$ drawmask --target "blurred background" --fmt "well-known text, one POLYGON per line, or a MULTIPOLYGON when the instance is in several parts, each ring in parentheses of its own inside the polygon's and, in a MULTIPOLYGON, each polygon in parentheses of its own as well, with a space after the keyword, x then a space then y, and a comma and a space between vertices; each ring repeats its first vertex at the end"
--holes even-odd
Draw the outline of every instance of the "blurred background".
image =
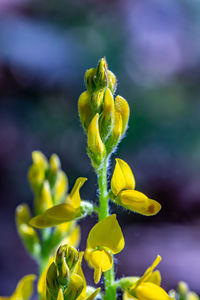
MULTIPOLYGON (((83 198, 96 199, 96 178, 86 154, 86 138, 79 122, 77 110, 77 99, 84 90, 84 73, 87 68, 96 67, 98 60, 105 55, 110 68, 118 78, 118 93, 128 100, 131 110, 131 115, 127 135, 118 148, 117 153, 112 157, 121 157, 130 164, 136 177, 137 189, 142 191, 162 204, 162 210, 157 216, 149 218, 126 212, 116 208, 126 241, 126 246, 122 253, 117 256, 117 276, 128 275, 141 275, 158 253, 164 258, 160 266, 163 278, 163 286, 167 289, 175 288, 179 280, 186 280, 192 289, 200 294, 200 128, 200 2, 196 0, 120 0, 116 1, 66 0, 0 0, 0 201, 1 205, 0 214, 0 295, 10 295, 20 277, 31 272, 37 272, 37 266, 27 255, 17 235, 14 218, 15 207, 22 202, 32 203, 33 199, 27 179, 27 170, 31 163, 31 150, 42 150, 48 156, 54 152, 60 156, 63 168, 68 175, 71 188, 77 176, 85 176, 89 178, 82 191, 83 198)), ((80 249, 84 250, 87 233, 96 220, 87 218, 87 222, 81 222, 83 237, 80 249)))

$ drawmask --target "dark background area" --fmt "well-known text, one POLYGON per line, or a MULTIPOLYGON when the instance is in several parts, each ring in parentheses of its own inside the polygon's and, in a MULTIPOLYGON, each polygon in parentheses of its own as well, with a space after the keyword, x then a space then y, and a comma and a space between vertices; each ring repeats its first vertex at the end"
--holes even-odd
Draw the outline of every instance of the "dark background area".
MULTIPOLYGON (((16 233, 14 217, 15 207, 22 202, 32 203, 33 199, 27 180, 27 170, 31 163, 31 151, 37 149, 42 151, 48 156, 54 152, 60 156, 63 168, 68 175, 71 188, 77 176, 85 176, 89 178, 82 191, 83 198, 96 199, 96 178, 86 154, 86 139, 79 122, 77 110, 77 99, 84 90, 84 73, 87 68, 95 67, 101 57, 106 56, 110 68, 116 75, 119 81, 117 92, 128 100, 131 110, 131 115, 127 135, 118 148, 117 153, 113 156, 111 170, 113 170, 114 157, 120 157, 129 163, 136 177, 137 189, 144 192, 162 204, 162 210, 157 216, 149 218, 138 215, 116 208, 126 241, 126 246, 122 253, 118 255, 117 276, 126 275, 141 275, 158 253, 164 258, 159 268, 163 276, 163 286, 167 289, 175 288, 179 280, 186 280, 192 289, 200 293, 200 144, 200 2, 196 0, 120 0, 116 1, 46 0, 0 0, 0 204, 0 234, 1 238, 0 255, 0 295, 10 295, 20 277, 31 272, 37 272, 37 267, 25 252, 16 233)), ((80 249, 84 249, 87 234, 95 220, 82 221, 83 240, 80 249)))

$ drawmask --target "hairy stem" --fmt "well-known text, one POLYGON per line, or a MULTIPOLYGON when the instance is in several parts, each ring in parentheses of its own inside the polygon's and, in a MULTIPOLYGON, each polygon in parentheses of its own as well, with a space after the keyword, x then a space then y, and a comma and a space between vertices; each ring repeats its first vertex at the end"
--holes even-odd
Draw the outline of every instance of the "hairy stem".
MULTIPOLYGON (((101 169, 100 169, 98 174, 99 194, 99 221, 103 220, 105 218, 109 215, 109 209, 107 185, 107 165, 108 161, 105 159, 101 169)), ((116 300, 116 287, 112 285, 115 281, 114 264, 113 264, 112 268, 108 271, 104 273, 105 287, 105 295, 104 299, 107 300, 116 300)))

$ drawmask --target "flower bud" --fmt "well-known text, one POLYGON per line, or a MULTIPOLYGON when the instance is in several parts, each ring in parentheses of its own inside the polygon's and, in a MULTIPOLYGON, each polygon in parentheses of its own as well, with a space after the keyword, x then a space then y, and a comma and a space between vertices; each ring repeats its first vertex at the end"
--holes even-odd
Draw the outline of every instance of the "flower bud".
POLYGON ((84 91, 80 96, 78 100, 78 108, 80 120, 83 127, 87 133, 88 127, 94 115, 91 108, 91 95, 89 91, 84 91))
POLYGON ((32 155, 33 164, 37 164, 41 165, 45 170, 48 166, 48 162, 46 158, 42 152, 38 151, 34 151, 33 150, 32 155))
POLYGON ((102 58, 99 62, 98 66, 97 67, 96 74, 96 78, 95 78, 97 89, 102 89, 107 87, 108 85, 108 66, 105 58, 102 58))
POLYGON ((46 299, 49 300, 57 300, 58 293, 59 289, 59 284, 57 278, 57 271, 56 264, 53 262, 52 262, 48 269, 46 277, 46 289, 47 287, 46 294, 46 299))
POLYGON ((117 86, 117 81, 116 76, 112 72, 108 70, 108 86, 112 93, 113 94, 115 93, 117 86))
POLYGON ((182 281, 181 280, 178 284, 178 290, 180 294, 184 296, 185 295, 186 296, 189 290, 189 288, 186 282, 182 281))
POLYGON ((41 214, 46 210, 52 206, 53 205, 51 193, 49 182, 46 179, 43 183, 40 195, 36 197, 35 202, 35 213, 36 215, 41 214))
POLYGON ((68 282, 70 275, 70 274, 76 265, 78 261, 78 252, 75 248, 71 246, 66 244, 59 247, 56 254, 56 263, 58 271, 58 279, 60 283, 60 284, 64 285, 68 282))
POLYGON ((88 154, 91 160, 94 167, 97 168, 99 167, 105 157, 106 153, 105 147, 101 139, 99 131, 99 123, 98 125, 99 118, 99 114, 96 114, 92 120, 88 128, 88 138, 87 142, 88 154))
POLYGON ((16 209, 16 224, 18 232, 18 233, 20 236, 24 245, 27 249, 30 254, 35 257, 39 257, 38 256, 40 252, 40 243, 39 238, 36 232, 32 227, 28 225, 29 219, 30 221, 31 216, 29 208, 26 204, 20 204, 16 209))
POLYGON ((100 126, 100 135, 102 139, 102 141, 105 141, 110 134, 113 128, 114 120, 114 115, 115 111, 114 106, 114 102, 112 94, 109 88, 107 88, 105 92, 103 110, 103 112, 100 119, 100 123, 99 128, 100 126))
POLYGON ((96 77, 96 69, 94 68, 90 68, 92 69, 87 70, 85 74, 85 83, 87 90, 91 93, 93 93, 95 91, 96 87, 95 79, 96 77))
POLYGON ((84 287, 84 282, 80 275, 74 274, 72 274, 68 285, 64 292, 64 297, 65 299, 76 300, 81 293, 84 287))
POLYGON ((41 186, 42 183, 45 178, 45 172, 43 166, 39 164, 34 164, 29 168, 28 175, 28 179, 32 189, 36 195, 37 194, 38 194, 40 190, 41 186))
POLYGON ((56 173, 61 167, 61 163, 59 158, 57 154, 52 154, 49 161, 50 164, 50 168, 53 173, 56 173))
POLYGON ((117 113, 118 111, 121 115, 122 119, 122 135, 124 134, 127 128, 128 124, 128 123, 130 112, 129 106, 127 101, 122 97, 118 95, 117 97, 116 95, 115 102, 115 109, 117 113))
POLYGON ((91 99, 91 106, 94 114, 93 115, 97 113, 101 113, 103 109, 104 96, 105 90, 103 89, 101 90, 99 90, 93 93, 91 99))
POLYGON ((107 153, 111 153, 115 148, 119 142, 122 134, 122 119, 121 114, 115 111, 114 118, 114 123, 112 133, 108 138, 106 142, 105 143, 107 153))
POLYGON ((59 170, 57 174, 56 182, 53 189, 53 202, 54 204, 58 204, 62 201, 65 196, 68 189, 68 179, 66 175, 63 171, 59 170))

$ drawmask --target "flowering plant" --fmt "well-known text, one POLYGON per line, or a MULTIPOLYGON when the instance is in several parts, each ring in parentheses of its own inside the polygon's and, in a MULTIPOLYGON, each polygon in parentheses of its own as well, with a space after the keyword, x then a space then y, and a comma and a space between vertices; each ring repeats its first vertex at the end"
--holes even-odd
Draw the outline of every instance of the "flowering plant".
MULTIPOLYGON (((80 189, 88 178, 82 177, 77 178, 71 190, 68 194, 68 177, 62 169, 59 157, 54 153, 49 160, 39 151, 32 152, 32 162, 28 172, 29 182, 34 195, 34 211, 33 216, 27 204, 20 204, 16 210, 16 223, 18 232, 24 245, 29 253, 36 261, 39 267, 39 278, 37 286, 39 300, 92 300, 96 299, 113 300, 117 299, 117 291, 121 289, 124 300, 130 299, 145 300, 168 300, 172 299, 187 300, 196 300, 200 298, 194 293, 190 292, 188 288, 184 283, 180 283, 177 291, 172 291, 168 294, 161 286, 161 276, 159 271, 155 269, 162 259, 159 255, 142 276, 124 277, 120 279, 115 279, 115 263, 114 256, 123 250, 125 243, 122 231, 119 223, 116 214, 110 214, 110 200, 126 209, 145 216, 153 216, 161 210, 161 204, 135 189, 136 184, 134 176, 130 167, 124 160, 117 158, 111 181, 110 189, 108 191, 107 171, 111 155, 115 151, 117 146, 125 135, 128 126, 129 114, 129 106, 126 100, 118 95, 114 97, 117 85, 116 77, 108 68, 106 60, 102 58, 99 62, 97 68, 93 68, 86 71, 85 76, 86 91, 81 94, 78 101, 78 107, 80 120, 87 137, 87 152, 98 179, 99 197, 99 202, 98 206, 86 200, 81 200, 80 189), (77 249, 80 239, 80 228, 77 221, 93 213, 97 215, 98 221, 90 231, 87 240, 87 245, 85 251, 78 251, 77 249), (104 289, 88 286, 81 265, 83 258, 87 261, 90 268, 94 269, 94 283, 97 284, 104 279, 104 289)), ((13 294, 9 297, 0 299, 23 300, 28 300, 32 294, 35 275, 31 274, 22 278, 13 294)))

